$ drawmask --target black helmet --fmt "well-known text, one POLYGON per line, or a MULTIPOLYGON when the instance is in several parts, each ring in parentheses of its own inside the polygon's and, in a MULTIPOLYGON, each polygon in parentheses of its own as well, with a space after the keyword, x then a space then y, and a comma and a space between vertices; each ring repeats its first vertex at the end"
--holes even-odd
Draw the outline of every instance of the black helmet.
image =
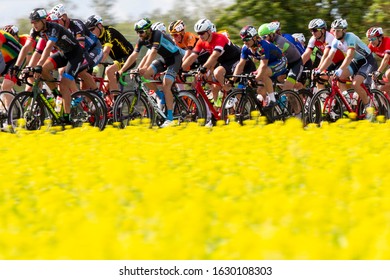
POLYGON ((39 20, 46 19, 47 15, 47 13, 45 9, 43 8, 37 8, 33 10, 32 10, 30 14, 29 18, 31 21, 35 20, 39 20))
POLYGON ((103 24, 103 22, 102 18, 98 15, 91 15, 87 20, 85 23, 85 24, 87 28, 91 28, 96 26, 100 23, 103 24))

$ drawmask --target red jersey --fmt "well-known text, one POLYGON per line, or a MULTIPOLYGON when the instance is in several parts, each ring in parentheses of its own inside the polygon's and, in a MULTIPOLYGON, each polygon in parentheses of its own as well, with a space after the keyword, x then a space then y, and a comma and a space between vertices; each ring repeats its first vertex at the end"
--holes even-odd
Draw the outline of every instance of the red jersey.
MULTIPOLYGON (((374 47, 370 42, 368 46, 369 47, 371 51, 381 58, 383 58, 385 54, 390 54, 390 37, 383 37, 382 42, 379 46, 380 47, 374 47)), ((389 59, 388 65, 390 65, 390 61, 389 59)))
POLYGON ((194 48, 193 52, 200 54, 203 50, 211 54, 213 51, 217 51, 221 53, 221 55, 218 59, 218 62, 221 62, 233 60, 239 60, 241 52, 239 47, 233 44, 225 35, 213 32, 212 34, 212 38, 210 42, 204 41, 199 39, 194 48))

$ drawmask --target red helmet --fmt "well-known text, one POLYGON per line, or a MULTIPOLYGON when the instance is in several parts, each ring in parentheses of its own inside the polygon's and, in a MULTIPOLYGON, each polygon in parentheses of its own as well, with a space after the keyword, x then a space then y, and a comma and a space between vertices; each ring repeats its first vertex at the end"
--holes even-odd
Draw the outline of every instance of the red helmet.
POLYGON ((59 22, 59 18, 56 13, 51 13, 47 15, 46 20, 46 21, 50 22, 54 22, 58 23, 59 22))
POLYGON ((380 27, 371 27, 371 28, 367 30, 366 35, 367 38, 374 37, 378 37, 383 35, 383 29, 380 27))

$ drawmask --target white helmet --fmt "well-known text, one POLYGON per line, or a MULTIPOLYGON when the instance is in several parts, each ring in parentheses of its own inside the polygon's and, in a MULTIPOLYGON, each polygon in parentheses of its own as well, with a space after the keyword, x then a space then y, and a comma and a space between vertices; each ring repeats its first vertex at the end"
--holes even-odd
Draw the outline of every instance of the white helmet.
POLYGON ((212 29, 212 24, 210 20, 206 19, 200 19, 194 26, 195 33, 196 32, 205 32, 212 29))
POLYGON ((59 4, 55 6, 51 9, 50 14, 54 14, 58 16, 59 17, 60 17, 65 14, 67 14, 67 13, 63 4, 59 4))
POLYGON ((326 22, 322 19, 317 18, 312 20, 311 20, 308 25, 308 29, 320 29, 324 28, 326 29, 327 27, 326 22))
POLYGON ((154 22, 156 23, 152 24, 151 29, 154 30, 158 30, 164 33, 166 33, 166 25, 165 27, 164 23, 160 22, 154 22))
POLYGON ((293 36, 292 37, 297 41, 303 43, 306 41, 305 38, 305 36, 301 33, 295 33, 291 35, 293 36))
POLYGON ((337 19, 333 21, 331 25, 331 28, 336 29, 346 29, 348 26, 348 24, 346 20, 344 19, 337 19))

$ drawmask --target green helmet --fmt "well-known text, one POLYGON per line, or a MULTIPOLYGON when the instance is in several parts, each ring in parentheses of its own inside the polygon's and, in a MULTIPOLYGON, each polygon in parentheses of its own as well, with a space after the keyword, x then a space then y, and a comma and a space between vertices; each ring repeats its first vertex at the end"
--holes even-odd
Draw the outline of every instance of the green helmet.
POLYGON ((265 23, 260 26, 258 30, 258 34, 261 36, 265 36, 271 34, 271 33, 275 33, 276 31, 275 25, 272 25, 268 23, 265 23))
POLYGON ((150 29, 152 25, 152 23, 148 18, 145 18, 141 19, 135 23, 134 27, 135 31, 144 31, 150 29))

